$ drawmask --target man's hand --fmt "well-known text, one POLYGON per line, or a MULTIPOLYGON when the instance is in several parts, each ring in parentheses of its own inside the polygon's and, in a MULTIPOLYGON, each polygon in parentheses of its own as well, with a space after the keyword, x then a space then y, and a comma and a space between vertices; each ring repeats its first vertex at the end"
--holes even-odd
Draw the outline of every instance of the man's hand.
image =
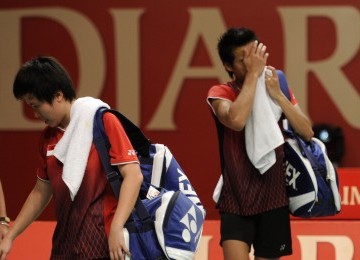
POLYGON ((276 101, 280 99, 280 98, 284 98, 284 96, 281 90, 279 82, 278 76, 274 67, 268 66, 265 72, 265 82, 267 90, 271 98, 272 97, 276 101))
POLYGON ((262 43, 257 42, 259 41, 254 41, 251 47, 249 52, 247 54, 244 59, 244 63, 246 67, 248 73, 256 73, 257 76, 260 76, 262 73, 266 64, 269 55, 270 54, 266 52, 267 47, 262 43))

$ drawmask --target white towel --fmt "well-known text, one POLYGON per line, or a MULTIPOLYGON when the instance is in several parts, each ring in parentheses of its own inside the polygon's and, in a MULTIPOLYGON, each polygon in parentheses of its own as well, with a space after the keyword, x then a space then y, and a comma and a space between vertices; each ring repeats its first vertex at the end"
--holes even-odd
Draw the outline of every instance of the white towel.
POLYGON ((90 97, 85 97, 81 98, 78 98, 72 105, 70 113, 70 122, 63 136, 55 147, 53 155, 63 163, 63 168, 62 179, 69 188, 71 199, 74 200, 82 181, 87 163, 89 154, 93 139, 93 122, 95 113, 98 108, 103 107, 109 108, 109 105, 100 100, 90 97))
POLYGON ((278 124, 282 111, 279 105, 274 102, 267 92, 265 84, 265 69, 261 76, 259 77, 256 88, 252 112, 245 126, 245 135, 246 149, 249 159, 262 175, 264 173, 276 162, 276 157, 274 149, 284 143, 284 139, 278 124))

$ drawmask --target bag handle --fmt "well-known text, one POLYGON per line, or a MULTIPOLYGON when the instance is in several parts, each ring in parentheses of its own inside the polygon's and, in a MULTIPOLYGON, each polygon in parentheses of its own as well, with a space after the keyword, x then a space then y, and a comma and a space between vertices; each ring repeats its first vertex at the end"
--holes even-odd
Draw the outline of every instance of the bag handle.
MULTIPOLYGON (((313 168, 318 169, 319 171, 323 170, 321 166, 314 156, 308 149, 308 148, 313 149, 314 144, 312 141, 308 142, 305 141, 294 132, 292 127, 288 124, 288 129, 283 130, 287 135, 293 139, 295 139, 300 149, 302 154, 308 159, 313 168)), ((290 92, 288 86, 287 80, 283 72, 279 70, 277 70, 277 72, 281 89, 285 96, 291 101, 291 97, 290 92)))
POLYGON ((278 76, 280 86, 281 90, 288 99, 290 101, 291 101, 291 97, 290 92, 285 74, 280 70, 276 70, 276 72, 278 76))
POLYGON ((313 150, 315 145, 313 141, 306 142, 300 137, 290 128, 284 131, 288 136, 296 141, 303 156, 306 157, 309 161, 311 165, 314 170, 318 170, 323 173, 323 168, 313 154, 309 149, 313 150))

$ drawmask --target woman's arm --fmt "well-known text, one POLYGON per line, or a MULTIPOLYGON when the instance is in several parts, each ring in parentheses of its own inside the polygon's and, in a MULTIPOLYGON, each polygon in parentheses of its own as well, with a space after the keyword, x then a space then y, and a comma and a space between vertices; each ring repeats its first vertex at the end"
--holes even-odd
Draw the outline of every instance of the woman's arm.
MULTIPOLYGON (((5 202, 5 198, 3 190, 1 180, 0 182, 0 217, 7 217, 6 206, 5 202)), ((9 226, 8 223, 4 222, 1 222, 0 225, 0 241, 2 240, 8 231, 9 226)))
POLYGON ((134 209, 135 203, 139 195, 140 187, 143 180, 143 176, 140 170, 140 167, 138 163, 131 163, 118 166, 123 179, 121 186, 117 207, 111 224, 109 238, 109 245, 110 255, 111 259, 123 259, 123 253, 130 255, 129 249, 126 247, 122 230, 133 209, 134 209))
POLYGON ((6 211, 6 207, 4 194, 1 181, 0 179, 0 216, 2 217, 7 216, 6 211))
POLYGON ((6 235, 0 244, 0 259, 5 260, 11 249, 14 239, 24 231, 42 212, 49 202, 52 197, 52 192, 50 184, 39 179, 37 179, 35 186, 29 195, 16 219, 6 235))

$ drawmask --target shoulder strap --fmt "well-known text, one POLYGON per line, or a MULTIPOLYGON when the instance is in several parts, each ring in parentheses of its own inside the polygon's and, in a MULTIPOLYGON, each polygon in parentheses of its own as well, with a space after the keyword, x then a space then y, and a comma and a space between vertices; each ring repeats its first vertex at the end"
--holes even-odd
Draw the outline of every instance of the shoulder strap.
POLYGON ((118 199, 121 184, 122 180, 118 171, 117 167, 113 167, 110 162, 110 157, 108 153, 110 146, 110 144, 105 132, 102 117, 104 111, 108 109, 104 107, 98 109, 96 113, 94 118, 93 133, 93 141, 96 148, 99 154, 100 159, 106 175, 106 177, 115 195, 118 199))
POLYGON ((288 86, 287 80, 284 73, 280 70, 278 70, 276 71, 278 76, 280 87, 285 96, 290 100, 291 100, 290 92, 288 86))
MULTIPOLYGON (((116 198, 120 197, 119 196, 120 190, 122 182, 122 179, 117 167, 111 165, 110 160, 109 152, 110 144, 105 131, 102 119, 105 112, 110 112, 116 115, 120 120, 124 128, 126 133, 132 135, 128 137, 134 146, 133 142, 141 148, 145 147, 146 144, 150 142, 144 135, 138 127, 137 127, 128 119, 119 112, 102 107, 103 108, 99 108, 95 115, 94 119, 93 134, 93 141, 96 148, 99 154, 101 162, 105 172, 108 181, 111 187, 116 198)), ((138 197, 135 205, 135 209, 140 219, 144 222, 151 218, 142 202, 140 198, 138 197)))
MULTIPOLYGON (((278 76, 280 86, 281 90, 285 96, 286 96, 289 101, 291 101, 291 97, 290 92, 285 74, 280 70, 276 70, 276 72, 278 76)), ((294 134, 291 125, 287 124, 287 128, 283 130, 287 135, 291 136, 296 135, 294 134)), ((287 119, 283 119, 286 120, 287 122, 287 119)))
MULTIPOLYGON (((134 148, 140 155, 145 156, 149 156, 149 148, 152 142, 145 135, 138 126, 137 126, 125 116, 117 110, 109 109, 102 107, 96 112, 95 119, 99 127, 99 131, 101 131, 103 138, 108 139, 103 125, 103 114, 107 112, 114 114, 118 118, 122 125, 131 143, 134 148)), ((107 143, 109 145, 108 140, 107 143)))
POLYGON ((295 135, 296 140, 299 145, 299 149, 300 148, 302 152, 309 161, 313 168, 315 172, 316 170, 322 174, 324 174, 325 176, 322 177, 326 177, 326 173, 327 172, 323 172, 323 168, 316 158, 313 154, 312 151, 316 148, 313 146, 318 145, 313 141, 307 142, 307 146, 305 143, 299 136, 295 135))
MULTIPOLYGON (((311 165, 316 168, 316 169, 321 170, 321 166, 318 162, 316 158, 315 158, 310 150, 314 149, 313 146, 314 145, 313 141, 307 142, 307 146, 305 143, 297 134, 293 132, 293 131, 290 125, 289 127, 290 128, 285 130, 286 134, 290 136, 296 140, 303 155, 309 160, 311 165)), ((290 92, 288 86, 287 80, 284 74, 281 70, 277 70, 280 86, 282 91, 289 100, 291 100, 290 92)))
POLYGON ((319 144, 312 140, 308 142, 305 141, 295 133, 294 133, 292 129, 288 129, 290 130, 285 130, 285 133, 291 138, 295 140, 298 145, 299 148, 302 155, 308 159, 311 165, 314 170, 318 170, 320 172, 324 169, 313 154, 314 149, 315 151, 315 146, 319 144))

